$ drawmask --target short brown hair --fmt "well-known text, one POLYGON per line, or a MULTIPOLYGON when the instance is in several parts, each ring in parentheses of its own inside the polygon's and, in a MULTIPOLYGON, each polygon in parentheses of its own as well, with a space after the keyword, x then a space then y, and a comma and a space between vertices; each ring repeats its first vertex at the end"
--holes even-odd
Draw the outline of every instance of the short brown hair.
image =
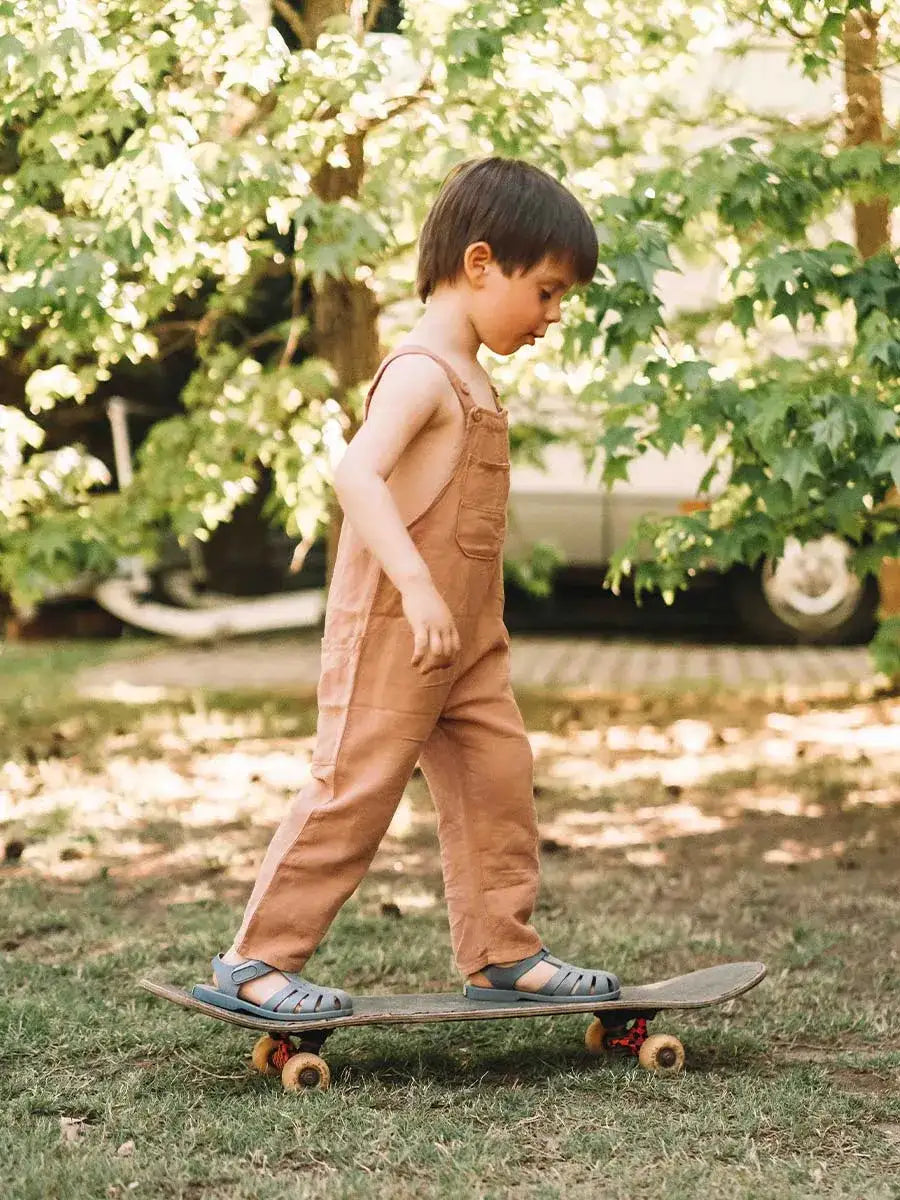
POLYGON ((597 236, 585 209, 567 189, 541 169, 520 160, 491 157, 465 161, 448 174, 420 234, 416 290, 421 300, 426 300, 440 282, 455 280, 462 268, 464 250, 473 242, 486 241, 505 275, 517 269, 527 271, 549 256, 570 262, 578 282, 587 283, 593 278, 598 258, 597 236))

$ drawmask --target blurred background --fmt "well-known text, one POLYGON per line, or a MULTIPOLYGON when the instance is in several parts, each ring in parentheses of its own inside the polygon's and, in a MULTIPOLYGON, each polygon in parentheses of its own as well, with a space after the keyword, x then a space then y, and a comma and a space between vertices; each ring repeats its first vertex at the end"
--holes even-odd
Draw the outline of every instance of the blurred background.
MULTIPOLYGON (((296 4, 226 4, 218 18, 174 4, 160 23, 136 13, 115 45, 116 5, 59 16, 59 36, 38 50, 33 17, 8 18, 4 44, 16 87, 4 124, 3 501, 0 507, 0 591, 8 637, 114 636, 127 628, 185 639, 317 626, 339 526, 328 479, 360 416, 360 399, 379 359, 419 314, 412 292, 417 229, 447 169, 462 158, 497 152, 533 159, 566 181, 595 217, 602 246, 598 275, 545 345, 490 366, 511 410, 514 463, 507 557, 508 624, 513 629, 789 644, 868 644, 893 603, 897 541, 897 309, 900 292, 890 221, 899 90, 893 14, 812 6, 798 24, 787 9, 747 4, 501 5, 494 14, 452 3, 296 4), (174 34, 208 50, 172 56, 174 34)), ((881 665, 892 670, 893 626, 887 628, 881 665)))

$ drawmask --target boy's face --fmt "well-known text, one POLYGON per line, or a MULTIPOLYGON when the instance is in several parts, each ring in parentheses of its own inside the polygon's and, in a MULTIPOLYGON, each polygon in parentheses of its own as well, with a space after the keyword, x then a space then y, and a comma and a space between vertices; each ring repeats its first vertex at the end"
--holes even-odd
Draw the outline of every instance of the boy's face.
POLYGON ((549 256, 527 271, 519 269, 507 276, 487 249, 487 258, 468 276, 473 287, 472 319, 481 341, 492 351, 501 355, 509 355, 527 344, 533 345, 537 339, 543 337, 551 324, 560 321, 560 303, 575 282, 572 266, 549 256))

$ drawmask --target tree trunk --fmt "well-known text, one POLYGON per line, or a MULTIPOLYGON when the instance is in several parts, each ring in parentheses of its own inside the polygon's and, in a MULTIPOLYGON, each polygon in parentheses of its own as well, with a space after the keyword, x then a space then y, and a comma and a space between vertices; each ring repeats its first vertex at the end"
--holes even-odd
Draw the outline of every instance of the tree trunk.
MULTIPOLYGON (((313 337, 316 354, 332 364, 338 377, 338 400, 343 404, 347 391, 375 373, 380 356, 377 328, 377 308, 373 294, 363 281, 328 276, 313 294, 313 337)), ((347 137, 344 143, 348 166, 334 166, 324 163, 313 180, 313 190, 321 199, 331 202, 358 196, 365 169, 364 135, 356 134, 347 137)), ((307 0, 304 9, 304 20, 313 45, 326 20, 349 13, 349 0, 307 0)), ((341 507, 334 501, 328 536, 326 586, 330 586, 342 520, 341 507)), ((355 433, 355 417, 348 412, 351 422, 350 434, 355 433)))
MULTIPOLYGON (((374 374, 380 358, 377 330, 378 311, 373 294, 363 281, 329 276, 312 295, 312 334, 313 352, 334 366, 338 382, 337 399, 343 405, 350 421, 350 437, 356 432, 356 416, 345 409, 347 391, 374 374)), ((324 162, 312 180, 313 190, 320 199, 330 202, 358 196, 365 170, 364 135, 347 135, 343 143, 349 165, 336 167, 324 162)), ((287 0, 283 5, 276 0, 275 9, 287 21, 302 45, 314 46, 326 23, 333 18, 350 15, 351 0, 287 0)), ((332 498, 327 539, 326 587, 330 585, 342 520, 342 513, 336 499, 332 498)), ((259 117, 262 106, 244 104, 232 113, 232 132, 259 117)), ((272 0, 241 0, 253 19, 270 22, 272 13, 272 0)))
MULTIPOLYGON (((856 10, 848 14, 843 30, 845 83, 847 96, 846 125, 846 146, 884 142, 882 84, 878 69, 878 16, 870 12, 856 10)), ((857 246, 863 258, 868 258, 890 245, 890 210, 888 197, 877 197, 869 201, 857 201, 854 205, 854 218, 857 246)))
MULTIPOLYGON (((846 146, 856 146, 871 143, 880 144, 884 142, 882 82, 878 70, 878 16, 871 12, 856 10, 848 14, 843 31, 845 84, 847 96, 846 123, 846 146)), ((854 206, 854 222, 857 248, 865 260, 891 245, 891 212, 888 197, 880 196, 868 201, 855 201, 854 206)), ((880 606, 879 615, 883 618, 900 615, 900 558, 884 558, 879 572, 880 606)), ((900 498, 895 488, 886 498, 887 503, 896 504, 900 498)))

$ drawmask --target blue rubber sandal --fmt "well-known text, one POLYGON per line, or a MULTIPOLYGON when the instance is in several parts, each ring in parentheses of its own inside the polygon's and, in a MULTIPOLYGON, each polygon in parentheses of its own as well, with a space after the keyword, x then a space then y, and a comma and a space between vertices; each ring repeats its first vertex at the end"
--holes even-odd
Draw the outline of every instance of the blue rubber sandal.
POLYGON ((487 988, 466 984, 463 991, 467 998, 501 1003, 520 1002, 545 1003, 570 1003, 584 999, 587 1004, 614 1000, 620 997, 620 980, 607 971, 583 969, 564 962, 553 955, 544 947, 539 952, 508 967, 492 965, 483 967, 481 971, 494 986, 487 988), (515 981, 541 961, 547 961, 559 969, 538 991, 527 991, 515 988, 515 981))
POLYGON ((309 982, 297 975, 281 971, 290 982, 261 1005, 254 1004, 238 996, 240 985, 279 969, 256 959, 250 959, 236 965, 226 964, 218 954, 210 961, 219 987, 195 985, 191 994, 199 1000, 236 1013, 277 1021, 290 1022, 322 1018, 326 1016, 345 1016, 353 1012, 352 998, 346 991, 330 988, 323 988, 309 982))

